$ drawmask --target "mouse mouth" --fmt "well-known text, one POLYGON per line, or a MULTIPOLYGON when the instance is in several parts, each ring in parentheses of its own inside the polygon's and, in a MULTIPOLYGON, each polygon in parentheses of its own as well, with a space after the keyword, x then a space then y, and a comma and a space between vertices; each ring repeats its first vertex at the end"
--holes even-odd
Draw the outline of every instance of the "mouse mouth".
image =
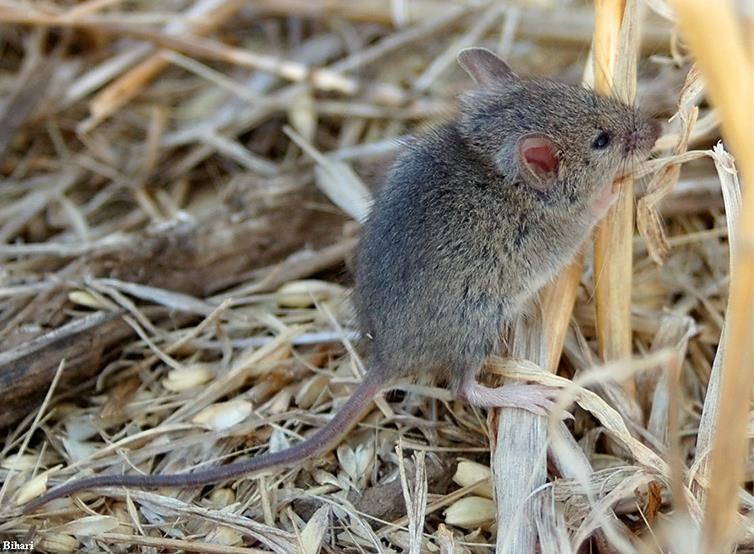
POLYGON ((611 181, 612 182, 629 177, 638 169, 640 165, 648 159, 651 151, 651 145, 630 152, 626 152, 622 161, 616 171, 611 181))
POLYGON ((620 192, 620 187, 619 182, 622 177, 617 177, 604 185, 596 192, 590 206, 591 215, 598 220, 602 218, 607 212, 611 206, 616 200, 620 192))
POLYGON ((624 179, 631 176, 646 159, 647 161, 649 150, 643 152, 637 151, 632 153, 621 166, 616 173, 613 182, 620 179, 624 179))
POLYGON ((651 151, 657 139, 653 136, 648 136, 643 134, 638 131, 634 131, 627 137, 624 147, 624 154, 631 159, 640 159, 647 157, 651 151))

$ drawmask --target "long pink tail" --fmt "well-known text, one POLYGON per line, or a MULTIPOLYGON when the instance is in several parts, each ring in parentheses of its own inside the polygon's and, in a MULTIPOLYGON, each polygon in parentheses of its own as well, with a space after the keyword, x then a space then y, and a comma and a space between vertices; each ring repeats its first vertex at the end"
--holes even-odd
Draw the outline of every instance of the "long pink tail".
POLYGON ((310 437, 302 442, 280 452, 267 453, 251 459, 190 473, 158 475, 103 475, 75 481, 56 488, 44 495, 27 503, 22 509, 27 514, 54 499, 87 489, 110 486, 119 486, 148 489, 162 487, 178 487, 185 488, 214 483, 278 466, 292 465, 306 458, 331 449, 364 416, 382 385, 373 377, 371 372, 363 381, 331 421, 310 437))

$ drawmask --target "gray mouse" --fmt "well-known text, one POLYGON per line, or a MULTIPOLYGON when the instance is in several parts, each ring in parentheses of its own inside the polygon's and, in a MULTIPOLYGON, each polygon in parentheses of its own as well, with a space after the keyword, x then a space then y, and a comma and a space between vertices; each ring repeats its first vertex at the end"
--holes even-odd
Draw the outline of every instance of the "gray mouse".
POLYGON ((68 483, 23 506, 27 513, 55 498, 93 487, 118 486, 145 488, 200 486, 279 466, 291 465, 334 447, 369 408, 376 394, 402 379, 428 375, 446 382, 458 396, 475 405, 518 407, 542 414, 552 405, 552 389, 519 383, 491 389, 476 381, 485 359, 499 348, 502 328, 572 259, 597 221, 604 215, 618 194, 612 190, 613 179, 647 157, 660 132, 659 124, 635 108, 582 87, 544 79, 522 80, 495 54, 483 48, 467 48, 458 53, 458 61, 476 82, 476 88, 461 95, 458 117, 410 141, 392 166, 363 230, 356 258, 354 298, 358 323, 368 350, 368 370, 365 378, 334 418, 313 436, 285 450, 205 470, 173 475, 104 475, 68 483))

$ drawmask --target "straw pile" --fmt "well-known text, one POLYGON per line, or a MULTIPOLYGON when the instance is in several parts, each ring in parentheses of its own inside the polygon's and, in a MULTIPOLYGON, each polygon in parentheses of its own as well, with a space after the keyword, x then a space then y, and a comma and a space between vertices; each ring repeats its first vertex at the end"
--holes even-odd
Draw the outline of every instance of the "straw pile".
POLYGON ((5 441, 0 452, 0 536, 44 551, 359 552, 577 552, 721 551, 754 547, 747 454, 751 378, 754 194, 742 204, 737 170, 753 181, 754 69, 741 32, 752 31, 722 2, 710 9, 703 0, 667 3, 452 0, 254 0, 27 2, 1 0, 0 9, 0 394, 5 441), (638 104, 667 123, 653 158, 622 184, 623 195, 577 261, 540 295, 541 308, 512 325, 508 358, 490 361, 489 373, 564 387, 560 405, 575 417, 545 419, 518 410, 482 411, 468 407, 437 386, 407 385, 384 397, 335 452, 301 466, 199 489, 152 491, 105 489, 56 500, 39 512, 24 516, 17 506, 58 483, 96 473, 176 473, 283 449, 327 423, 362 374, 349 303, 351 254, 372 190, 405 136, 452 114, 455 96, 471 83, 454 64, 458 49, 481 44, 499 52, 519 73, 579 81, 638 104), (741 164, 718 142, 721 133, 741 164))

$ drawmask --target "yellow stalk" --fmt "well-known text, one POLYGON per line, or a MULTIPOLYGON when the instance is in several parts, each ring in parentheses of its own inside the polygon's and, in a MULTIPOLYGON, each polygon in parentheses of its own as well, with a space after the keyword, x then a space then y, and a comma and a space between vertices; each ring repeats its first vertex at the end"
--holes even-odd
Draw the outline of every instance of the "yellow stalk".
MULTIPOLYGON (((626 177, 613 185, 620 188, 620 198, 597 228, 594 247, 596 323, 596 330, 600 355, 606 360, 630 357, 632 350, 632 333, 630 321, 632 274, 632 242, 634 223, 634 192, 632 179, 626 177)), ((626 101, 633 101, 635 82, 635 71, 627 80, 621 81, 614 79, 618 56, 634 56, 638 41, 632 45, 621 44, 620 37, 621 26, 626 10, 626 0, 595 0, 595 27, 594 44, 595 88, 599 93, 617 96, 626 101), (627 51, 620 51, 628 45, 627 51)), ((634 381, 629 381, 624 385, 631 394, 635 394, 634 381)), ((636 21, 626 21, 627 25, 635 25, 636 21)))
MULTIPOLYGON (((754 194, 744 186, 743 202, 732 259, 732 268, 727 316, 718 429, 711 454, 709 488, 705 510, 702 552, 721 552, 730 550, 733 530, 738 516, 738 491, 744 479, 745 463, 748 450, 747 421, 749 416, 754 373, 751 366, 754 352, 754 194)), ((751 139, 754 129, 754 68, 738 23, 735 18, 731 2, 721 1, 713 4, 705 0, 673 0, 682 34, 693 55, 706 84, 707 95, 718 111, 727 148, 734 154, 740 174, 749 188, 754 185, 754 144, 751 139)))

